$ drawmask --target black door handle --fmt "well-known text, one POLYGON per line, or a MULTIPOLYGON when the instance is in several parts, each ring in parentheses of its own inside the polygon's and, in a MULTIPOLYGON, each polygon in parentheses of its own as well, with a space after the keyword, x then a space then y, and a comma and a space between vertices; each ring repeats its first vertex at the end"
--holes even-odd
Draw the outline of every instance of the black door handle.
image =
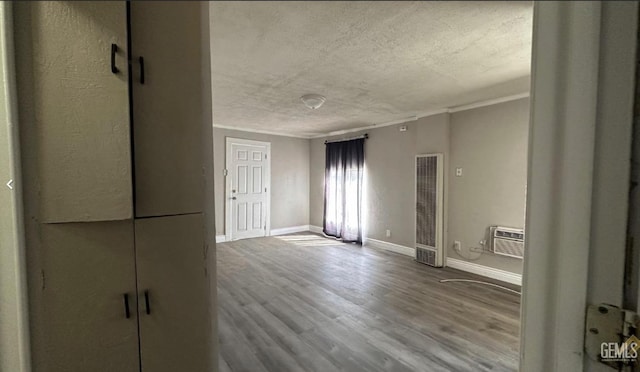
POLYGON ((128 295, 126 292, 123 296, 124 300, 125 314, 125 316, 128 320, 130 317, 129 300, 128 295))
POLYGON ((141 57, 139 57, 140 71, 140 84, 144 85, 145 83, 145 72, 144 63, 144 59, 141 55, 141 57))
POLYGON ((117 74, 119 71, 119 70, 116 66, 116 56, 118 49, 117 45, 115 44, 111 44, 111 71, 113 74, 117 74))
POLYGON ((148 316, 151 312, 150 306, 149 291, 147 290, 144 291, 145 303, 146 309, 146 313, 148 316))

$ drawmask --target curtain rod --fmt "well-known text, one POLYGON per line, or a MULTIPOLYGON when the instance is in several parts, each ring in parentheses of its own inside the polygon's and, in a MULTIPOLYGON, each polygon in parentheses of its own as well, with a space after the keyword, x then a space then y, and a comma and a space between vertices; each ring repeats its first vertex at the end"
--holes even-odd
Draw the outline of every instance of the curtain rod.
POLYGON ((339 142, 348 141, 362 138, 364 139, 368 139, 369 137, 368 133, 366 133, 364 134, 359 136, 343 139, 334 140, 328 141, 330 140, 325 140, 324 144, 339 142))

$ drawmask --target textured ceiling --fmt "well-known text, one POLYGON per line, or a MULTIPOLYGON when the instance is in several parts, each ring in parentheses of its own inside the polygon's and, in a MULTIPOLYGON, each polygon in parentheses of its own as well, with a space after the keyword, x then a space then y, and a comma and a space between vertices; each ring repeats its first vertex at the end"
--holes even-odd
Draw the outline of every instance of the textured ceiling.
POLYGON ((212 66, 214 121, 216 125, 243 128, 306 136, 394 121, 460 105, 527 92, 529 87, 532 22, 532 2, 319 2, 315 1, 301 2, 211 2, 212 66), (308 92, 326 95, 327 102, 319 110, 308 110, 298 98, 308 92))

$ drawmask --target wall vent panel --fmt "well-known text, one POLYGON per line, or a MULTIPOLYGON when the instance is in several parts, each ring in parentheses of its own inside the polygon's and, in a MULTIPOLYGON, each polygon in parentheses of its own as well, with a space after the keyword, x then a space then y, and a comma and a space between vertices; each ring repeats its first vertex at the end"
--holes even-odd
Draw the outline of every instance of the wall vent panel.
POLYGON ((416 192, 415 196, 416 206, 416 261, 439 267, 443 266, 443 190, 444 185, 443 168, 443 154, 430 154, 428 155, 417 155, 416 160, 416 192))

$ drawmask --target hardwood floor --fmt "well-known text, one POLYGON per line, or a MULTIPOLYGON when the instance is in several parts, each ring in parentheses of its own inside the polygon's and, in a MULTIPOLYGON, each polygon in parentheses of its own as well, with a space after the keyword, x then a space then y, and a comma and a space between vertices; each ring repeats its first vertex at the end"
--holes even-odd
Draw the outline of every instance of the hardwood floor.
POLYGON ((436 269, 415 262, 410 257, 338 242, 309 233, 235 241, 217 245, 220 361, 220 371, 399 371, 514 371, 518 367, 519 296, 497 288, 469 283, 439 283, 440 279, 460 278, 479 279, 473 275, 451 269, 436 269))

